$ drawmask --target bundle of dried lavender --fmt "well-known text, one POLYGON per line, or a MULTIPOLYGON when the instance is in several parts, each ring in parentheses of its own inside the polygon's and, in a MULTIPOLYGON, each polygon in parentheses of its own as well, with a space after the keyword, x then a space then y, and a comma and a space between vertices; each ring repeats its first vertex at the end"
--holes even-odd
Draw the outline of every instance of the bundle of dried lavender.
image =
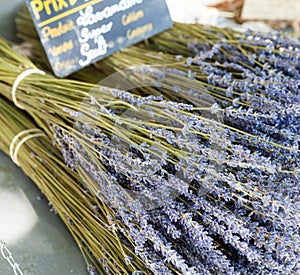
MULTIPOLYGON (((238 101, 225 93, 221 96, 234 104, 232 108, 222 109, 227 103, 219 100, 224 88, 218 83, 208 85, 208 94, 217 100, 204 107, 164 100, 158 96, 141 97, 127 92, 70 80, 59 80, 49 76, 34 74, 22 80, 17 89, 17 103, 34 116, 40 126, 59 144, 67 164, 74 169, 80 169, 86 188, 109 204, 110 208, 125 227, 116 230, 130 237, 136 254, 143 259, 149 269, 156 274, 207 274, 211 273, 248 274, 260 272, 281 273, 298 271, 299 253, 299 162, 299 150, 275 135, 254 133, 233 127, 221 119, 224 114, 229 117, 236 112, 243 111, 238 105, 259 109, 255 104, 270 106, 273 101, 254 92, 238 101)), ((11 99, 10 88, 19 74, 26 68, 34 68, 29 60, 13 51, 2 40, 0 64, 1 93, 11 99)), ((253 111, 254 124, 269 118, 267 113, 257 115, 253 111)), ((193 66, 198 59, 191 58, 186 65, 193 66)), ((208 81, 216 81, 216 77, 204 74, 208 81)), ((166 89, 174 86, 172 79, 168 79, 169 85, 166 89)), ((278 99, 278 110, 284 109, 278 99)), ((295 94, 287 93, 286 100, 295 94)), ((200 83, 196 76, 192 83, 200 83)), ((297 113, 290 116, 293 122, 297 113)), ((166 78, 163 73, 159 78, 166 78)), ((222 48, 218 46, 213 52, 222 48)), ((173 75, 178 75, 177 69, 173 75)))
MULTIPOLYGON (((81 251, 86 262, 89 274, 93 274, 96 270, 101 274, 106 273, 121 274, 133 272, 137 270, 144 271, 147 275, 147 271, 144 264, 128 247, 129 245, 122 244, 113 226, 116 225, 122 227, 117 221, 113 222, 113 214, 102 200, 96 197, 85 188, 84 184, 80 180, 79 171, 75 172, 66 166, 61 155, 60 151, 53 147, 51 140, 33 123, 26 113, 18 109, 2 97, 0 97, 0 126, 2 130, 0 137, 0 149, 9 155, 32 180, 38 187, 49 202, 52 210, 59 215, 76 241, 81 251), (130 265, 127 265, 126 258, 132 258, 130 265)), ((123 236, 124 241, 127 238, 123 236)))

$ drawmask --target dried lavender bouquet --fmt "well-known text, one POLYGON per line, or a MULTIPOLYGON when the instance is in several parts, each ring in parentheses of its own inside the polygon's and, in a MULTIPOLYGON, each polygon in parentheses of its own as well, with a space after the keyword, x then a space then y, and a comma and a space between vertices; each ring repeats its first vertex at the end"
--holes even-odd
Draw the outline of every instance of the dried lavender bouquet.
MULTIPOLYGON (((209 105, 212 101, 203 97, 203 89, 198 90, 200 85, 206 88, 204 92, 220 106, 219 111, 228 125, 248 132, 257 136, 267 136, 272 141, 279 142, 297 150, 299 143, 298 119, 299 115, 299 94, 297 89, 299 80, 299 41, 276 33, 263 34, 254 32, 241 33, 227 29, 198 25, 176 24, 171 30, 154 37, 151 42, 132 47, 114 55, 87 68, 71 77, 95 83, 117 71, 119 72, 118 82, 122 80, 122 72, 130 67, 135 66, 138 71, 130 81, 138 84, 145 80, 153 84, 153 88, 148 88, 141 87, 137 92, 142 95, 152 94, 157 95, 162 94, 165 99, 189 103, 201 107, 209 105), (161 49, 165 52, 174 53, 177 56, 155 52, 148 49, 161 49), (142 67, 140 65, 154 65, 158 68, 149 70, 148 66, 142 67)), ((25 8, 17 19, 17 26, 21 36, 32 49, 28 53, 36 63, 46 63, 44 54, 28 12, 25 8)))
MULTIPOLYGON (((0 149, 12 157, 15 162, 19 165, 26 175, 28 175, 38 187, 49 202, 51 209, 59 215, 74 238, 80 249, 86 262, 89 274, 101 274, 106 273, 121 274, 130 274, 135 271, 143 271, 146 275, 148 273, 144 263, 125 245, 120 241, 119 237, 115 232, 112 213, 103 201, 97 198, 87 190, 79 178, 80 171, 73 171, 64 164, 61 154, 53 145, 51 141, 36 125, 26 113, 16 108, 13 104, 8 102, 2 97, 0 97, 0 126, 4 134, 0 135, 0 149), (126 264, 127 257, 132 259, 130 264, 126 264), (14 143, 13 141, 16 136, 18 136, 14 143)), ((127 239, 124 235, 123 240, 127 239)))
MULTIPOLYGON (((176 51, 177 56, 155 52, 151 50, 143 49, 141 45, 132 47, 95 64, 100 73, 92 73, 96 69, 91 66, 80 73, 71 77, 90 81, 90 75, 95 75, 91 82, 97 82, 104 77, 119 71, 116 77, 105 79, 104 84, 122 82, 123 77, 127 83, 128 71, 134 71, 129 82, 133 85, 138 85, 143 82, 151 83, 152 87, 141 87, 133 92, 143 95, 158 95, 162 94, 165 99, 187 103, 203 109, 214 104, 215 116, 221 117, 226 125, 247 133, 250 138, 262 138, 268 142, 260 145, 264 151, 268 149, 270 154, 278 154, 282 164, 293 167, 296 173, 299 166, 296 155, 284 154, 285 150, 291 152, 299 150, 299 94, 297 88, 299 84, 299 41, 276 33, 263 34, 254 32, 240 33, 231 30, 199 25, 191 25, 177 24, 173 29, 153 38, 154 44, 168 46, 171 50, 164 48, 166 52, 176 51), (280 148, 284 151, 279 153, 276 148, 280 148), (155 65, 150 67, 143 64, 155 65), (169 43, 161 43, 162 40, 169 43), (275 147, 270 146, 274 142, 275 147)), ((35 44, 33 53, 37 54, 43 52, 27 12, 23 11, 18 20, 17 26, 26 42, 35 44)), ((153 48, 146 43, 143 47, 153 48)), ((38 59, 32 56, 33 61, 38 62, 38 59)), ((287 185, 287 189, 292 187, 287 185)))
MULTIPOLYGON (((148 268, 155 274, 217 274, 221 273, 236 274, 254 274, 262 272, 270 272, 276 274, 299 271, 299 193, 298 162, 299 150, 280 143, 280 139, 272 140, 268 137, 251 134, 223 123, 219 116, 219 106, 214 103, 209 108, 168 101, 156 96, 140 97, 127 92, 70 80, 59 80, 47 75, 34 74, 19 82, 17 93, 17 103, 36 118, 39 124, 59 145, 69 166, 81 169, 86 188, 109 203, 117 219, 121 220, 125 228, 116 229, 129 237, 135 246, 135 253, 144 260, 148 268)), ((11 100, 10 89, 16 78, 24 69, 35 68, 27 58, 18 54, 1 41, 0 75, 2 94, 11 100)))

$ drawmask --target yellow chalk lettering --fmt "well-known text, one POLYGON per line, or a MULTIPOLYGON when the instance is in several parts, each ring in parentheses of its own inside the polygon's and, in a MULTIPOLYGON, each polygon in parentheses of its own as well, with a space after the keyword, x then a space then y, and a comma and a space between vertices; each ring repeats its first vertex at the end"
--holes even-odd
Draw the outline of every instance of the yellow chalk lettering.
POLYGON ((146 32, 153 30, 153 25, 154 24, 151 23, 147 24, 143 26, 137 28, 133 30, 129 29, 127 32, 127 38, 130 40, 132 40, 138 37, 144 36, 146 32))
POLYGON ((41 0, 34 0, 30 2, 30 5, 34 15, 37 20, 41 19, 40 18, 40 14, 39 14, 43 9, 43 4, 41 0))
POLYGON ((43 10, 48 14, 46 15, 52 15, 53 12, 58 12, 63 10, 69 8, 69 6, 74 6, 77 2, 78 0, 32 0, 30 3, 31 8, 33 12, 34 16, 37 20, 40 20, 41 17, 40 14, 43 10))
POLYGON ((47 26, 41 29, 41 33, 43 37, 46 41, 49 41, 50 38, 53 39, 58 37, 70 31, 74 30, 74 23, 72 20, 68 20, 66 23, 58 22, 57 27, 50 28, 52 27, 48 26, 47 26))
POLYGON ((59 10, 59 8, 57 4, 56 0, 52 0, 52 5, 55 12, 58 12, 59 10))
POLYGON ((54 70, 57 71, 67 70, 71 70, 75 67, 78 62, 78 58, 75 58, 73 59, 61 61, 56 61, 54 64, 54 70))
POLYGON ((77 0, 69 0, 70 5, 72 6, 76 4, 77 0))
POLYGON ((44 3, 44 8, 47 14, 50 15, 51 15, 52 12, 51 9, 50 5, 53 4, 51 2, 53 1, 50 0, 45 0, 44 3))
POLYGON ((49 52, 54 56, 58 56, 71 50, 74 48, 73 42, 74 41, 70 40, 66 42, 64 42, 64 43, 57 46, 54 46, 49 49, 49 52))
POLYGON ((122 17, 122 22, 123 26, 129 25, 130 23, 135 22, 144 17, 144 11, 142 10, 140 10, 136 12, 135 11, 131 12, 128 14, 124 14, 122 17))
POLYGON ((58 0, 59 8, 59 10, 62 10, 64 8, 68 8, 69 7, 68 3, 64 0, 58 0))

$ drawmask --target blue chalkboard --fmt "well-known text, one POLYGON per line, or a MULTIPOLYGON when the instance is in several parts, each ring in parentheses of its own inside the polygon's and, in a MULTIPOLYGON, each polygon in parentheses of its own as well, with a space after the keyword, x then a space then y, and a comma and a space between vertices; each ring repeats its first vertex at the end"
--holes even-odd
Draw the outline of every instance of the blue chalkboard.
POLYGON ((27 0, 27 4, 55 75, 59 77, 64 77, 88 65, 104 58, 121 49, 137 43, 171 27, 173 23, 170 17, 167 5, 164 0, 93 0, 89 1, 85 0, 27 0))

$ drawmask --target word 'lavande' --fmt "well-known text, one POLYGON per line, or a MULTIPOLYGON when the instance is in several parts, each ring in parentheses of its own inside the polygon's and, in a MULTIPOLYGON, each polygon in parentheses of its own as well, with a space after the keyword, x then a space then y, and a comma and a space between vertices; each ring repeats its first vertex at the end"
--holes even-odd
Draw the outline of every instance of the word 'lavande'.
POLYGON ((79 11, 80 17, 76 20, 77 25, 86 27, 87 26, 92 25, 101 21, 105 19, 107 19, 111 17, 117 13, 123 11, 125 11, 136 5, 144 3, 143 2, 143 0, 122 0, 117 4, 115 4, 107 7, 101 11, 97 11, 96 13, 93 13, 93 6, 89 6, 84 10, 79 11))

